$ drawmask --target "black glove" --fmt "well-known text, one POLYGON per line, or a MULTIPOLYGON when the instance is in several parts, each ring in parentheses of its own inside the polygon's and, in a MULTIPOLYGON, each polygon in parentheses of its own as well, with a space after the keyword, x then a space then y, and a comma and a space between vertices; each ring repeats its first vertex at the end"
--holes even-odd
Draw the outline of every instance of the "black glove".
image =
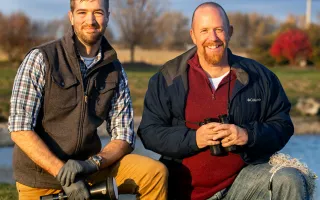
POLYGON ((88 175, 93 174, 93 173, 98 171, 100 169, 99 168, 95 162, 89 159, 89 160, 82 161, 78 160, 75 160, 69 159, 60 170, 56 178, 60 182, 62 186, 68 186, 74 182, 77 175, 88 175))
POLYGON ((68 186, 63 186, 63 189, 65 193, 68 197, 68 200, 89 200, 90 198, 90 194, 88 189, 84 181, 83 180, 79 180, 74 183, 67 187, 68 186))

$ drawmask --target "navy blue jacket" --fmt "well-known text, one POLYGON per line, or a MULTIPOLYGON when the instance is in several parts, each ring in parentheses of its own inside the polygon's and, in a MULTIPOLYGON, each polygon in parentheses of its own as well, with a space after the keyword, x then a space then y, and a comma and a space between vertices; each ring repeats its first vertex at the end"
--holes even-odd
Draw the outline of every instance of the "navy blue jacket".
MULTIPOLYGON (((231 97, 231 101, 229 114, 231 122, 247 130, 248 134, 248 143, 242 149, 240 155, 245 162, 252 164, 266 162, 270 156, 284 147, 294 132, 294 128, 289 113, 291 105, 276 75, 262 65, 253 60, 234 55, 228 48, 228 59, 229 65, 236 71, 237 79, 231 97)), ((187 78, 189 66, 187 62, 196 52, 196 46, 188 51, 174 59, 168 62, 150 79, 144 103, 144 109, 141 123, 138 130, 138 133, 146 149, 151 150, 162 155, 180 159, 197 154, 200 150, 196 143, 196 130, 189 129, 185 125, 185 106, 188 90, 188 78, 187 78)))

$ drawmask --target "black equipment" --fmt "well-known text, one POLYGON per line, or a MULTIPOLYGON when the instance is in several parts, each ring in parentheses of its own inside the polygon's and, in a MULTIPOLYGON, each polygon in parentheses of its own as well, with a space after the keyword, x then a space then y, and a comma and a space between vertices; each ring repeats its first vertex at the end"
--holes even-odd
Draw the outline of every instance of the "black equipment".
MULTIPOLYGON (((91 199, 99 199, 114 200, 118 200, 118 188, 116 184, 115 179, 112 177, 108 177, 106 180, 93 185, 90 187, 89 188, 91 199)), ((59 200, 66 199, 68 198, 66 194, 62 193, 58 193, 60 194, 55 194, 43 196, 40 197, 40 200, 59 200)))
MULTIPOLYGON (((211 155, 216 156, 223 156, 227 154, 227 152, 235 152, 237 149, 238 148, 234 145, 228 147, 224 147, 220 144, 216 145, 210 145, 210 149, 211 155)), ((224 124, 228 124, 230 123, 227 115, 226 114, 224 115, 220 115, 218 116, 219 120, 220 123, 224 124)), ((211 122, 216 122, 217 120, 213 118, 206 118, 202 123, 201 121, 200 126, 207 124, 211 122)))

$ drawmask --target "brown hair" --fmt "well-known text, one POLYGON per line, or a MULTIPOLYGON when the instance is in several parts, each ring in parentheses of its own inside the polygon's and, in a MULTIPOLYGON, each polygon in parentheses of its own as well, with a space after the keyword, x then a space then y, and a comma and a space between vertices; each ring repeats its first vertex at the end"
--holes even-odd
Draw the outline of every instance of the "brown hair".
MULTIPOLYGON (((75 1, 77 0, 70 0, 70 8, 71 12, 73 12, 75 7, 75 1)), ((109 9, 109 0, 104 0, 104 3, 106 11, 110 10, 109 9)), ((80 0, 80 2, 85 1, 93 1, 91 0, 80 0)))
POLYGON ((230 25, 229 19, 227 15, 225 10, 224 10, 220 4, 213 2, 207 2, 200 4, 194 11, 192 17, 192 24, 193 26, 194 16, 196 11, 201 7, 206 6, 210 6, 221 9, 223 13, 225 16, 227 26, 229 27, 230 25))

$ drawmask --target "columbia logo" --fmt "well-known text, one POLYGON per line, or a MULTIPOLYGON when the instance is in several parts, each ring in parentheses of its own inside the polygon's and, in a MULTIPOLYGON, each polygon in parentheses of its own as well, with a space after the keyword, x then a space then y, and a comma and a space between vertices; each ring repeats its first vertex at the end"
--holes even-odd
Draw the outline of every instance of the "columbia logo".
POLYGON ((258 98, 249 98, 248 97, 247 102, 260 102, 262 100, 260 98, 256 99, 258 98))

